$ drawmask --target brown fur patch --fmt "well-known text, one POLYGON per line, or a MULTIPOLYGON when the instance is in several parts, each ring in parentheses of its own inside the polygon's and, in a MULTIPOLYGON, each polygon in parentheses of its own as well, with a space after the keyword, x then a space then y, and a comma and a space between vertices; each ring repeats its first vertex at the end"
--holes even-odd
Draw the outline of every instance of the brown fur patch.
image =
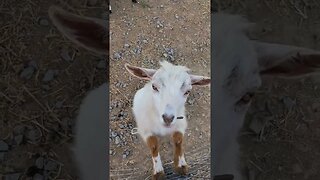
POLYGON ((152 156, 153 157, 154 157, 158 156, 159 150, 158 140, 156 136, 150 136, 149 138, 148 136, 147 143, 147 144, 151 152, 152 156))
POLYGON ((153 175, 152 176, 152 180, 165 180, 166 178, 166 177, 163 171, 160 172, 153 175))
POLYGON ((182 148, 183 142, 183 134, 180 132, 175 132, 173 135, 174 151, 174 166, 177 167, 178 167, 179 160, 179 156, 181 156, 183 152, 183 146, 182 148))

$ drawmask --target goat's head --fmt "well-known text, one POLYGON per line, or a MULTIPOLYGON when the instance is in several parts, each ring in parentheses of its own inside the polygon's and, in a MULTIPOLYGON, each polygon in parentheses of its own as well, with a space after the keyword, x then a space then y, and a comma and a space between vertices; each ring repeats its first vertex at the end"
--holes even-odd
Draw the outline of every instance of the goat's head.
MULTIPOLYGON (((254 93, 261 84, 261 78, 264 76, 276 76, 286 78, 296 78, 311 74, 319 71, 320 65, 320 52, 309 49, 297 47, 278 44, 266 43, 250 40, 246 34, 246 30, 252 25, 244 18, 239 16, 217 13, 212 15, 213 33, 213 45, 212 57, 214 84, 213 90, 214 98, 213 118, 212 125, 214 127, 215 147, 219 149, 221 154, 224 150, 226 142, 235 141, 235 137, 242 125, 243 125, 244 117, 249 106, 254 93)), ((214 161, 217 163, 224 161, 223 159, 214 161)), ((220 165, 217 165, 218 170, 220 165)), ((226 167, 220 167, 222 169, 226 167)))
POLYGON ((76 44, 96 53, 109 56, 108 27, 108 21, 100 19, 85 17, 73 14, 66 11, 56 6, 51 6, 48 11, 50 19, 60 32, 73 42, 76 44))
POLYGON ((159 116, 159 118, 165 126, 169 126, 175 123, 177 118, 182 114, 178 114, 184 107, 187 98, 193 85, 205 86, 210 84, 210 79, 209 77, 194 75, 190 74, 190 70, 184 66, 177 66, 170 63, 166 61, 161 61, 161 68, 157 70, 138 67, 127 64, 125 66, 128 71, 133 75, 141 79, 149 80, 150 82, 146 87, 152 92, 153 102, 159 116))

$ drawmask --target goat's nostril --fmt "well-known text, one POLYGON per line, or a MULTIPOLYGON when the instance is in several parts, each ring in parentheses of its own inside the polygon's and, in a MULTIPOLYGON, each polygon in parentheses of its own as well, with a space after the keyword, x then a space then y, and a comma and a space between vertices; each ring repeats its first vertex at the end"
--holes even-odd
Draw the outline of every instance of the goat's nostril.
POLYGON ((175 116, 171 115, 169 115, 163 114, 162 117, 164 121, 164 122, 168 124, 172 122, 175 116))

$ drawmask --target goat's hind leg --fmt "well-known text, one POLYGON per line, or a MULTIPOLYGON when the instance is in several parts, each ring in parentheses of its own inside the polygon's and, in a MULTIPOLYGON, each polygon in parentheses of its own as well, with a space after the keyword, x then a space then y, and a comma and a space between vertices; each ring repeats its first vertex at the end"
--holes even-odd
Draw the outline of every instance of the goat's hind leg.
POLYGON ((178 173, 180 175, 187 175, 188 171, 188 166, 185 160, 183 149, 183 135, 182 133, 177 131, 173 133, 174 152, 174 168, 177 174, 178 173))
POLYGON ((153 169, 152 180, 164 180, 165 178, 164 170, 162 164, 159 152, 159 147, 158 140, 156 136, 149 136, 147 139, 147 144, 150 150, 152 155, 153 165, 153 169))

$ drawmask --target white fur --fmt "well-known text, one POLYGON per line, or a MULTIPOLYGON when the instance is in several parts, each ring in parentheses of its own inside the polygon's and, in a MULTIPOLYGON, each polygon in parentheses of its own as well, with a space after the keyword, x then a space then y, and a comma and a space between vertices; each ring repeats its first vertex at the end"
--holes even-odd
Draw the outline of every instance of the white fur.
POLYGON ((107 179, 108 170, 107 167, 107 154, 108 152, 106 143, 108 139, 107 119, 108 120, 107 114, 108 108, 108 100, 107 96, 108 90, 107 84, 104 84, 99 87, 89 92, 85 98, 82 102, 76 124, 75 140, 75 144, 73 148, 75 155, 76 160, 80 173, 80 178, 85 180, 94 179, 107 179))
POLYGON ((187 166, 187 164, 185 160, 184 155, 180 156, 179 157, 179 162, 178 167, 187 166))
POLYGON ((183 95, 185 91, 180 89, 181 85, 185 82, 187 83, 187 88, 191 90, 191 81, 190 77, 186 72, 186 68, 179 66, 175 66, 170 64, 166 62, 161 63, 162 67, 156 72, 152 80, 145 85, 142 89, 138 90, 134 97, 133 106, 133 111, 137 125, 138 131, 142 138, 146 141, 149 136, 154 135, 158 135, 163 136, 171 134, 176 131, 178 131, 184 134, 187 127, 187 122, 185 114, 185 108, 184 106, 186 99, 183 95), (162 117, 166 110, 165 108, 168 103, 174 108, 170 111, 175 117, 170 128, 165 127, 162 117), (152 88, 152 83, 156 83, 160 86, 159 93, 155 92, 152 88), (178 116, 183 116, 183 119, 177 119, 178 116), (161 86, 162 82, 163 82, 165 86, 161 86))
POLYGON ((161 158, 159 153, 158 152, 158 156, 154 157, 152 157, 153 162, 153 166, 154 172, 153 174, 156 174, 164 170, 162 164, 161 158))

